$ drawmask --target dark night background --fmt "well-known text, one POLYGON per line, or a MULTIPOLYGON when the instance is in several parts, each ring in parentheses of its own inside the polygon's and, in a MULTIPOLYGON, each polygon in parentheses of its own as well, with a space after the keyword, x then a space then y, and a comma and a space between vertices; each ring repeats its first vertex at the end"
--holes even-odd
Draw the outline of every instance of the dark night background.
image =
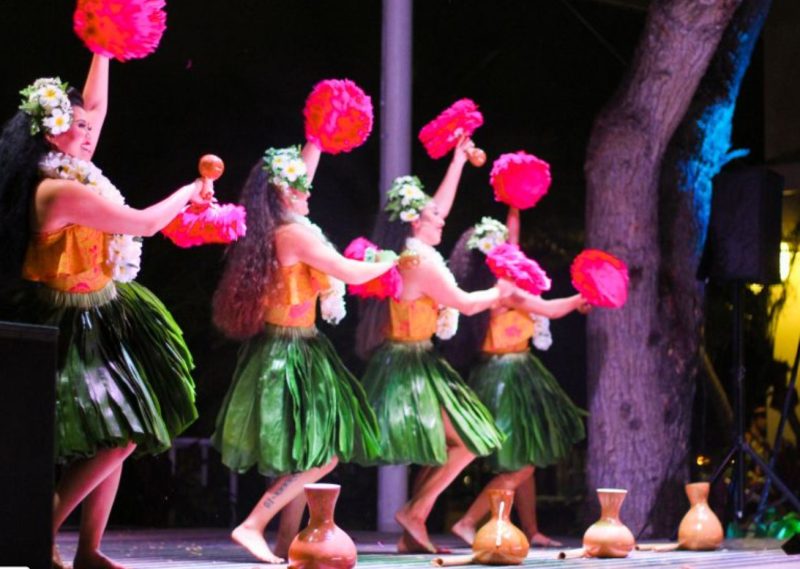
MULTIPOLYGON (((227 170, 215 187, 220 201, 234 201, 250 167, 268 146, 284 146, 303 142, 303 101, 315 83, 323 78, 351 78, 373 97, 376 124, 367 144, 347 155, 324 156, 314 182, 311 216, 341 248, 357 235, 369 235, 378 203, 380 108, 381 3, 361 1, 168 0, 168 27, 157 52, 144 60, 112 64, 109 112, 94 161, 136 206, 146 206, 196 177, 197 158, 210 151, 224 158, 227 170)), ((584 200, 583 159, 592 120, 617 86, 631 58, 644 20, 644 12, 585 0, 425 1, 415 2, 413 133, 457 98, 470 97, 480 105, 486 123, 473 137, 493 161, 500 153, 524 149, 550 162, 554 179, 548 196, 533 210, 523 213, 523 246, 554 278, 553 296, 571 294, 568 275, 569 261, 582 249, 584 200)), ((233 369, 237 347, 211 328, 210 302, 222 265, 223 249, 217 246, 180 250, 159 236, 146 241, 141 281, 167 304, 184 330, 195 357, 200 419, 185 436, 208 437, 233 369)), ((5 121, 19 104, 18 90, 39 77, 56 75, 80 88, 91 56, 71 30, 72 1, 5 0, 1 66, 0 110, 5 121)), ((177 477, 171 477, 165 457, 128 462, 112 524, 228 524, 226 474, 212 451, 210 489, 200 489, 196 476, 198 454, 192 449, 181 452, 177 477)), ((583 317, 572 315, 552 324, 554 347, 539 356, 579 405, 586 406, 583 317)), ((467 165, 441 249, 446 256, 460 233, 482 215, 505 216, 505 209, 494 202, 488 181, 490 162, 480 170, 467 165)), ((374 470, 343 466, 333 476, 345 484, 338 514, 342 526, 371 528, 374 522, 374 470)), ((748 74, 737 114, 734 145, 754 148, 757 159, 761 146, 758 63, 748 74)), ((350 300, 348 320, 337 328, 322 325, 355 373, 364 368, 351 352, 357 306, 350 300)), ((415 140, 412 168, 432 193, 447 167, 447 159, 432 162, 415 140)), ((257 475, 243 478, 239 514, 243 515, 263 487, 257 475)), ((456 487, 440 509, 470 498, 456 487)))

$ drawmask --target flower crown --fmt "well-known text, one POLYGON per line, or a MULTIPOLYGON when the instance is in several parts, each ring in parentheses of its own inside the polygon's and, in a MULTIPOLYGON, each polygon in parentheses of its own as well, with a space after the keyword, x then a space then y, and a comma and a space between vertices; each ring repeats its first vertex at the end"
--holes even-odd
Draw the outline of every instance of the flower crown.
POLYGON ((423 185, 417 176, 403 176, 395 178, 387 194, 387 202, 383 210, 390 214, 389 218, 391 222, 399 217, 402 222, 412 222, 419 219, 421 211, 430 200, 432 198, 423 191, 423 185))
POLYGON ((263 158, 263 168, 269 175, 269 182, 281 190, 285 191, 291 188, 298 191, 307 192, 311 190, 311 183, 307 176, 307 168, 301 154, 299 145, 286 148, 270 148, 265 151, 263 158))
POLYGON ((71 126, 73 114, 72 106, 67 95, 68 85, 57 78, 40 78, 20 92, 23 97, 23 102, 18 108, 31 117, 31 134, 34 135, 41 131, 51 135, 57 135, 67 131, 71 126))
POLYGON ((478 249, 486 255, 497 246, 505 243, 508 238, 508 229, 504 224, 497 220, 490 217, 482 217, 481 221, 474 226, 472 234, 468 240, 466 245, 468 249, 478 249))

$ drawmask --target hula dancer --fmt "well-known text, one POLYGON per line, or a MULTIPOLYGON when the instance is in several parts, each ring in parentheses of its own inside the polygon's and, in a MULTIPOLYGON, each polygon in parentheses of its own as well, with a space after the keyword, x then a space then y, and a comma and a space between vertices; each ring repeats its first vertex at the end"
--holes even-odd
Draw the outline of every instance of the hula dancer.
POLYGON ((269 549, 263 534, 268 522, 292 501, 290 509, 282 516, 277 551, 284 555, 297 529, 303 505, 301 494, 304 485, 318 480, 333 469, 339 460, 366 463, 376 460, 380 449, 377 425, 360 384, 344 366, 328 340, 315 327, 317 298, 324 319, 335 324, 344 317, 344 283, 360 284, 377 277, 394 266, 390 261, 367 263, 347 259, 336 252, 319 229, 307 219, 311 184, 320 156, 320 149, 309 141, 300 154, 299 147, 267 150, 251 171, 240 200, 248 212, 248 233, 228 249, 226 267, 214 298, 214 322, 228 337, 244 340, 232 382, 219 413, 213 442, 226 466, 240 473, 256 466, 263 475, 278 476, 247 517, 232 533, 232 538, 262 562, 278 563, 283 561, 269 549))
MULTIPOLYGON (((66 465, 56 488, 53 522, 53 535, 79 503, 84 503, 74 568, 121 567, 101 554, 99 547, 117 490, 124 459, 132 453, 153 454, 166 450, 173 439, 196 418, 191 358, 180 330, 167 310, 151 292, 133 281, 139 271, 141 244, 134 236, 150 236, 167 224, 190 199, 210 199, 211 189, 198 180, 144 210, 127 207, 121 194, 91 161, 106 114, 109 71, 109 60, 96 54, 92 62, 82 96, 55 78, 40 79, 24 90, 21 111, 6 124, 0 138, 0 239, 4 243, 0 276, 9 280, 21 277, 28 283, 15 293, 6 316, 13 319, 56 326, 60 329, 56 391, 56 458, 66 465)), ((54 548, 54 567, 64 566, 54 548)))
MULTIPOLYGON (((452 528, 453 533, 472 544, 478 522, 489 512, 488 490, 496 488, 518 490, 518 511, 522 527, 533 545, 560 545, 538 531, 535 510, 534 469, 556 463, 569 453, 573 444, 584 438, 583 411, 575 406, 553 376, 530 351, 530 341, 539 349, 547 349, 552 342, 549 330, 549 319, 560 318, 575 310, 588 311, 588 305, 580 293, 566 298, 547 300, 517 288, 505 303, 509 305, 468 319, 453 340, 446 345, 446 353, 454 364, 467 367, 479 352, 482 359, 472 367, 469 383, 494 416, 496 425, 507 436, 503 446, 486 459, 496 475, 483 490, 465 514, 452 528)), ((518 242, 518 222, 510 215, 508 228, 497 220, 485 217, 460 238, 449 261, 459 283, 467 289, 481 289, 498 281, 487 266, 485 255, 498 245, 518 242)))
POLYGON ((391 215, 386 223, 387 236, 379 246, 416 253, 418 261, 417 267, 401 268, 403 291, 400 299, 370 304, 359 326, 359 351, 363 354, 372 352, 363 381, 365 389, 378 418, 382 446, 381 463, 430 465, 417 478, 412 498, 395 516, 406 532, 398 546, 399 551, 437 551, 427 535, 426 521, 437 497, 475 457, 489 454, 500 447, 503 437, 496 427, 490 413, 461 378, 433 349, 431 339, 434 333, 445 340, 456 332, 459 312, 474 314, 494 306, 501 299, 498 287, 467 293, 459 288, 441 256, 434 248, 440 241, 445 219, 451 208, 468 151, 473 147, 472 140, 464 139, 457 146, 445 177, 433 198, 425 194, 418 179, 408 176, 394 180, 385 211, 391 215))

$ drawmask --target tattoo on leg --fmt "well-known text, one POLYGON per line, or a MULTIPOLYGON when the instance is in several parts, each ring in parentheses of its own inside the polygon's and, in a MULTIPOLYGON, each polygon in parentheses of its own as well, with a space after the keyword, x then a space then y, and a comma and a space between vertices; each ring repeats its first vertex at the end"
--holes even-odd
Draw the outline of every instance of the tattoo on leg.
POLYGON ((284 493, 287 489, 294 481, 297 477, 297 474, 292 474, 287 476, 283 482, 275 489, 271 496, 267 497, 263 504, 264 508, 272 508, 275 503, 275 499, 284 493))

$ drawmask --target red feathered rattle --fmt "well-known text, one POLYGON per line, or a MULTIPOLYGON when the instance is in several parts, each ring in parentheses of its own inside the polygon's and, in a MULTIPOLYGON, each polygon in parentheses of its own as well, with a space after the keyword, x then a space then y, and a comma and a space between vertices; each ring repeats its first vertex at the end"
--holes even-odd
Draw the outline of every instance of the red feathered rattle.
POLYGON ((619 308, 623 306, 627 299, 629 278, 626 264, 620 259, 601 250, 587 249, 580 253, 574 260, 571 266, 571 275, 573 286, 581 293, 588 303, 598 307, 619 308))
MULTIPOLYGON (((461 137, 471 137, 475 130, 483 124, 483 117, 477 106, 472 100, 464 98, 459 100, 454 103, 421 129, 419 138, 431 158, 436 159, 443 157, 455 147, 461 137)), ((469 162, 478 168, 486 163, 486 155, 484 151, 478 148, 472 148, 468 153, 469 162)))
MULTIPOLYGON (((233 204, 219 204, 215 199, 211 199, 208 203, 198 204, 193 203, 187 204, 179 214, 163 229, 162 233, 177 245, 184 248, 203 244, 216 243, 227 244, 246 234, 246 213, 244 207, 233 204)), ((209 154, 201 157, 198 167, 201 177, 213 181, 219 178, 224 171, 224 163, 220 158, 214 155, 209 154)))
POLYGON ((373 109, 371 100, 360 87, 350 80, 329 79, 322 81, 315 86, 306 101, 304 111, 306 139, 316 145, 324 152, 335 154, 342 152, 348 152, 364 143, 372 130, 373 122, 373 109))
POLYGON ((520 151, 519 152, 503 154, 494 163, 490 175, 490 182, 494 190, 496 200, 518 209, 526 209, 534 206, 547 192, 551 183, 551 178, 549 164, 530 154, 520 151))
MULTIPOLYGON (((396 266, 378 277, 360 285, 348 285, 349 293, 362 298, 371 298, 384 299, 390 297, 398 300, 403 290, 403 281, 396 266)), ((363 237, 358 237, 352 241, 344 251, 344 256, 351 259, 370 262, 380 260, 384 252, 375 244, 363 237)))
POLYGON ((550 289, 551 281, 544 270, 533 260, 525 256, 518 246, 510 243, 504 243, 493 248, 486 254, 486 262, 493 274, 498 278, 511 281, 518 287, 536 296, 550 289))
POLYGON ((166 28, 166 14, 163 9, 165 5, 164 0, 78 0, 73 19, 74 31, 89 49, 96 54, 114 58, 122 62, 132 59, 142 58, 155 51, 166 28))

